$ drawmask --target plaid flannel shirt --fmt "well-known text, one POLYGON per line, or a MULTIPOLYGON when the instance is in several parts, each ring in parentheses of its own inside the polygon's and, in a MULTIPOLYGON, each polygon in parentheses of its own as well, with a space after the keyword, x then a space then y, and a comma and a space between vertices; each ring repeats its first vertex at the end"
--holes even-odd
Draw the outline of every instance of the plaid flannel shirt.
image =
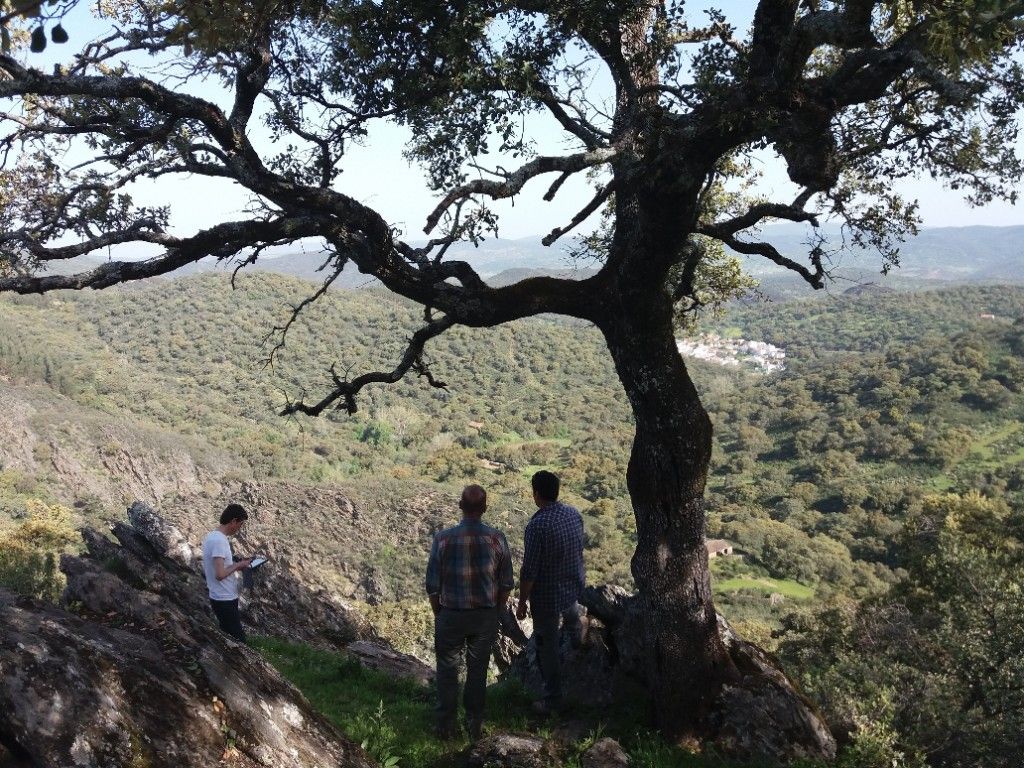
POLYGON ((523 580, 534 582, 529 598, 532 610, 541 613, 562 612, 576 603, 583 589, 585 581, 583 559, 584 535, 582 517, 574 507, 560 502, 554 502, 543 507, 536 512, 526 527, 524 539, 524 557, 521 573, 523 580))
POLYGON ((426 577, 426 590, 429 595, 439 595, 441 605, 446 608, 459 610, 497 606, 498 592, 510 592, 514 586, 512 563, 507 540, 503 533, 478 521, 465 518, 458 525, 444 530, 435 535, 428 563, 426 577))

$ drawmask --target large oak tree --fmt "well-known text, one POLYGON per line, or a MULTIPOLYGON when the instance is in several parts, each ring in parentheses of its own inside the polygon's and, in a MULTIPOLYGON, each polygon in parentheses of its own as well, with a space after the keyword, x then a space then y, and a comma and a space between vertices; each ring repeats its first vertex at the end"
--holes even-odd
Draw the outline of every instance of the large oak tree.
POLYGON ((7 2, 0 88, 4 103, 0 189, 0 289, 25 293, 64 288, 98 288, 166 273, 207 256, 253 261, 265 247, 316 237, 326 249, 328 282, 349 262, 424 308, 424 319, 395 368, 326 382, 322 400, 290 404, 289 411, 318 414, 331 407, 353 408, 360 388, 418 372, 434 382, 423 358, 425 344, 454 325, 492 326, 545 312, 581 318, 600 328, 635 416, 636 432, 627 477, 639 538, 631 569, 644 604, 647 665, 661 727, 676 736, 697 724, 722 684, 738 675, 716 629, 704 538, 703 498, 713 429, 674 341, 680 315, 700 308, 725 247, 788 267, 818 289, 828 280, 830 246, 812 235, 804 255, 781 254, 757 226, 773 220, 805 221, 814 232, 822 216, 840 220, 851 242, 877 249, 895 262, 897 239, 914 228, 915 207, 892 193, 891 181, 923 172, 964 190, 975 203, 1012 197, 1022 169, 1014 150, 1023 89, 1020 61, 1024 2, 1009 0, 759 0, 750 29, 735 29, 724 14, 656 0, 451 0, 367 0, 212 2, 197 0, 108 0, 98 5, 116 21, 108 35, 85 45, 65 65, 43 73, 22 46, 42 47, 53 16, 74 2, 7 2), (600 211, 606 224, 584 242, 601 264, 589 280, 530 278, 504 288, 489 287, 467 263, 447 257, 452 242, 484 236, 496 221, 487 201, 518 196, 530 180, 544 176, 549 200, 573 174, 588 174, 595 194, 576 216, 545 238, 551 243, 600 211), (439 202, 424 224, 431 241, 417 246, 368 205, 335 189, 347 143, 365 136, 372 120, 391 120, 411 128, 410 159, 421 162, 439 202), (204 179, 228 180, 252 195, 252 216, 184 234, 170 227, 171 209, 136 205, 129 196, 136 181, 186 175, 201 195, 204 179), (114 260, 78 275, 39 274, 38 266, 127 244, 148 244, 160 254, 142 261, 114 260), (777 201, 745 188, 756 158, 775 158, 786 169, 794 194, 777 201), (522 121, 543 116, 558 122, 569 151, 537 155, 522 134, 522 121), (229 97, 220 106, 180 86, 199 76, 219 80, 229 97), (253 142, 261 120, 274 141, 253 142), (19 8, 42 14, 25 22, 15 18, 19 8))

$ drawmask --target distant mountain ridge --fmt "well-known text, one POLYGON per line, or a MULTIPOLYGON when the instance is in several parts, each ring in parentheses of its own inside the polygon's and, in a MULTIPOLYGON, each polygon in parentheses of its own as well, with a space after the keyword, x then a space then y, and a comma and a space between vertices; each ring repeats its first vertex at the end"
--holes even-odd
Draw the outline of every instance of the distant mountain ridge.
MULTIPOLYGON (((927 228, 901 246, 899 266, 882 275, 883 261, 878 251, 848 248, 838 250, 843 241, 840 228, 828 224, 820 230, 837 251, 829 267, 838 290, 867 283, 900 290, 966 283, 1024 283, 1024 225, 996 227, 983 226, 927 228)), ((499 238, 482 241, 477 247, 467 243, 453 245, 446 258, 468 261, 491 284, 506 285, 519 279, 541 275, 586 277, 594 273, 594 263, 574 263, 566 245, 546 247, 539 236, 507 240, 499 238)), ((323 281, 326 253, 312 248, 300 250, 292 246, 268 249, 249 270, 289 275, 317 282, 323 281)), ((767 294, 779 296, 808 291, 798 275, 759 257, 741 256, 746 271, 761 281, 767 294)), ((747 235, 748 239, 762 238, 772 243, 782 254, 799 260, 807 254, 810 228, 791 224, 766 226, 759 235, 747 235)), ((336 287, 358 289, 379 284, 350 264, 335 282, 336 287)), ((175 271, 172 278, 210 271, 228 272, 235 266, 204 259, 175 271)), ((66 273, 91 268, 97 261, 79 260, 55 266, 54 273, 66 273)))
MULTIPOLYGON (((905 241, 900 247, 899 267, 892 270, 894 274, 926 280, 957 281, 989 280, 1018 282, 1024 279, 1024 225, 999 227, 979 226, 922 229, 918 235, 905 241)), ((766 227, 761 234, 785 255, 798 258, 807 254, 811 227, 789 224, 766 227)), ((886 278, 878 278, 884 262, 876 250, 847 247, 833 257, 833 266, 845 272, 869 274, 874 282, 882 283, 886 278)), ((820 231, 833 249, 843 244, 841 229, 834 226, 823 226, 820 231)), ((783 268, 760 259, 760 266, 751 263, 750 270, 755 275, 785 272, 783 268)))

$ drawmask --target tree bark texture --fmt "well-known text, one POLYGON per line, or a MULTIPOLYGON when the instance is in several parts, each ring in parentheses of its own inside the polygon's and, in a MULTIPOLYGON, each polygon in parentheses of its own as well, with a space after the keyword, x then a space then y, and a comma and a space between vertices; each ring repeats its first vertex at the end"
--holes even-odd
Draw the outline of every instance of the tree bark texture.
POLYGON ((676 346, 673 329, 671 301, 667 297, 621 307, 612 324, 602 330, 636 418, 636 434, 626 477, 637 524, 637 547, 632 562, 632 572, 645 608, 645 648, 654 709, 659 728, 669 737, 685 736, 698 728, 723 683, 736 678, 736 670, 719 635, 711 591, 708 559, 705 546, 703 494, 711 452, 712 426, 676 346))

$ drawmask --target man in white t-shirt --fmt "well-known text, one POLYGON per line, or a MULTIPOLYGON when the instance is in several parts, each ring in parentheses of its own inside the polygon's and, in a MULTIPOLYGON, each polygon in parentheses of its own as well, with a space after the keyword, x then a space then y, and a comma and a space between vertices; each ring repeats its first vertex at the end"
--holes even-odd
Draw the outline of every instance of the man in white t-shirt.
POLYGON ((251 558, 234 562, 229 537, 236 535, 249 516, 241 505, 232 503, 227 506, 221 516, 219 527, 207 534, 202 543, 203 565, 211 606, 222 630, 244 643, 246 639, 239 612, 239 583, 238 572, 250 568, 251 558))

